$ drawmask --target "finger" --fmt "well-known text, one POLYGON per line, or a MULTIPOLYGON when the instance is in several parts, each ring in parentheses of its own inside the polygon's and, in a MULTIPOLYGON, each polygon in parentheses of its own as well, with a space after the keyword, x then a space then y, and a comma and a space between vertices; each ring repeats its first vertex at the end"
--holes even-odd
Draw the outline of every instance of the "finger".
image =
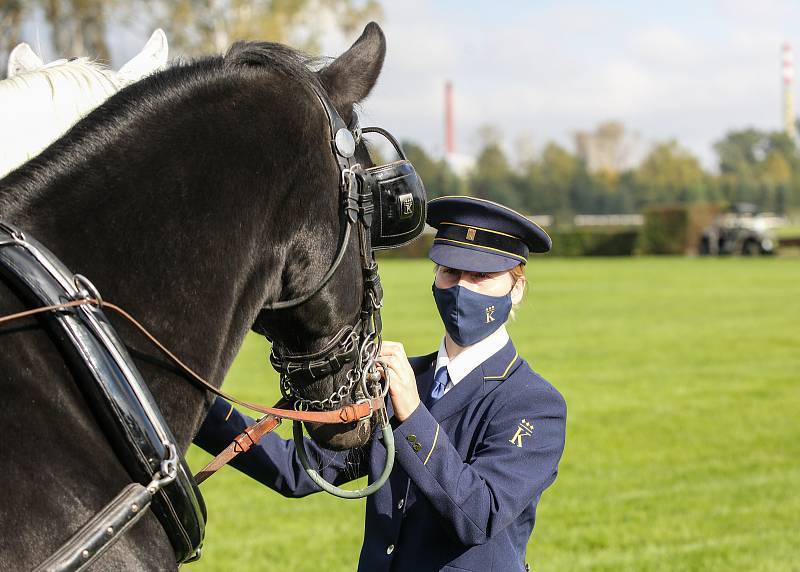
POLYGON ((381 353, 394 354, 398 354, 405 355, 405 352, 403 344, 399 342, 383 341, 381 347, 381 353))
POLYGON ((382 345, 380 350, 379 355, 383 356, 386 355, 395 355, 398 353, 398 349, 396 345, 382 345))
POLYGON ((394 373, 399 373, 399 371, 395 363, 389 362, 385 362, 384 367, 385 370, 390 370, 394 373))
POLYGON ((391 371, 395 376, 397 378, 402 378, 403 369, 395 360, 391 359, 382 360, 383 371, 387 372, 391 371))
POLYGON ((389 379, 389 372, 391 371, 393 375, 393 378, 397 379, 401 377, 402 371, 395 362, 387 360, 383 360, 381 364, 381 369, 384 375, 387 380, 389 379))
POLYGON ((389 341, 387 347, 391 348, 395 351, 405 353, 404 349, 404 345, 400 342, 393 342, 389 341))

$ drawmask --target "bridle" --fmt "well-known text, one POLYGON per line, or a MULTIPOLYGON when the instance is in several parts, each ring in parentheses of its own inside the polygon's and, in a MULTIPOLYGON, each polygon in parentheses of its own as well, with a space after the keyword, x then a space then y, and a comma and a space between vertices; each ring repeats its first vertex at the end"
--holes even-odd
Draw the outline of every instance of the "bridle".
MULTIPOLYGON (((386 409, 385 398, 389 387, 388 380, 381 384, 382 375, 377 371, 376 362, 381 344, 382 323, 380 314, 383 293, 372 243, 372 229, 378 184, 370 181, 370 176, 354 159, 357 141, 325 94, 315 88, 314 92, 325 111, 331 135, 330 146, 339 169, 340 217, 344 223, 344 231, 331 266, 313 290, 290 300, 276 302, 263 306, 257 324, 269 318, 264 313, 298 307, 307 302, 329 282, 340 265, 348 246, 352 227, 356 226, 363 285, 361 309, 356 324, 342 327, 321 350, 305 353, 294 353, 278 340, 273 340, 270 361, 280 376, 280 387, 283 398, 298 412, 307 412, 337 409, 348 398, 355 398, 356 406, 378 402, 380 407, 369 410, 378 413, 387 452, 387 460, 381 475, 364 489, 354 491, 342 489, 327 482, 310 464, 305 450, 301 421, 293 420, 293 435, 298 455, 306 472, 323 490, 342 498, 360 498, 373 493, 389 478, 394 460, 394 441, 386 409), (305 389, 316 381, 335 374, 348 364, 353 364, 345 376, 346 382, 326 398, 319 400, 308 398, 305 389)), ((364 132, 374 131, 387 134, 378 128, 356 129, 358 137, 364 132)), ((248 434, 249 447, 255 444, 252 436, 248 434)), ((269 338, 267 331, 256 330, 269 338)), ((399 150, 399 145, 389 137, 399 150)))
MULTIPOLYGON (((324 347, 314 352, 302 353, 292 352, 281 342, 274 339, 269 361, 280 375, 280 387, 283 397, 298 411, 335 409, 355 391, 359 393, 361 399, 384 398, 388 390, 388 383, 381 385, 381 377, 376 368, 376 359, 380 349, 382 324, 380 315, 383 293, 376 261, 373 254, 371 229, 373 221, 374 206, 372 189, 367 185, 359 184, 358 172, 363 172, 362 166, 354 162, 356 140, 327 97, 319 89, 313 89, 325 112, 331 136, 330 145, 339 169, 340 215, 344 228, 333 263, 314 289, 293 299, 271 303, 262 307, 262 313, 298 307, 309 301, 329 282, 340 265, 348 246, 352 227, 356 226, 363 285, 361 309, 356 324, 342 327, 324 347), (354 365, 346 374, 346 382, 329 396, 321 400, 309 399, 304 390, 314 382, 337 373, 348 364, 354 365)), ((260 315, 257 322, 268 321, 268 316, 260 315)), ((267 332, 260 328, 259 332, 270 338, 267 332)))
MULTIPOLYGON (((330 132, 330 147, 339 170, 340 214, 344 229, 332 264, 314 289, 293 299, 264 305, 256 323, 261 325, 270 318, 261 314, 299 306, 308 301, 328 283, 341 263, 349 243, 352 227, 356 225, 363 284, 361 310, 356 324, 345 326, 321 349, 307 353, 293 353, 277 339, 273 344, 269 360, 279 373, 282 396, 298 413, 321 414, 330 409, 367 406, 378 415, 388 459, 380 476, 365 488, 357 491, 344 490, 327 483, 310 465, 305 450, 301 422, 293 418, 293 435, 298 456, 309 477, 324 490, 334 495, 346 498, 359 498, 373 493, 388 479, 394 460, 394 439, 386 410, 385 399, 389 386, 377 370, 376 361, 380 350, 382 324, 380 315, 383 293, 373 250, 398 247, 415 239, 424 229, 426 200, 424 186, 394 137, 385 130, 376 127, 360 128, 355 119, 352 130, 347 126, 323 91, 313 86, 313 91, 325 111, 330 132), (364 133, 376 133, 386 138, 394 147, 401 159, 385 165, 365 168, 354 160, 357 142, 364 133), (353 366, 345 375, 346 382, 325 399, 309 399, 305 389, 316 381, 340 372, 348 363, 353 366), (354 406, 340 407, 347 398, 356 401, 354 406)), ((242 440, 226 454, 235 454, 235 449, 255 445, 253 437, 268 429, 268 424, 259 422, 243 434, 242 440)), ((268 337, 268 333, 261 328, 256 330, 268 337)))
MULTIPOLYGON (((334 335, 322 349, 307 353, 294 353, 278 340, 274 341, 269 361, 281 375, 280 387, 283 396, 296 410, 319 411, 339 406, 344 400, 357 394, 357 402, 373 399, 384 399, 388 390, 388 383, 381 385, 381 377, 375 365, 381 342, 381 310, 383 293, 373 250, 394 248, 410 242, 422 232, 425 222, 425 190, 416 172, 394 137, 384 129, 374 127, 360 128, 355 113, 352 128, 346 125, 324 92, 315 86, 311 88, 326 114, 330 135, 330 148, 339 170, 340 218, 343 230, 332 264, 314 289, 293 299, 271 303, 262 307, 262 313, 297 307, 308 301, 328 283, 341 263, 349 243, 352 227, 356 225, 362 273, 363 293, 360 314, 356 324, 346 326, 334 335), (354 160, 357 143, 365 133, 378 133, 393 145, 401 159, 389 164, 365 168, 354 160), (335 374, 348 364, 354 364, 346 375, 346 382, 325 399, 309 399, 305 389, 318 380, 335 374)), ((257 324, 268 322, 269 316, 260 315, 257 324)), ((269 334, 262 328, 255 330, 269 338, 269 334)))

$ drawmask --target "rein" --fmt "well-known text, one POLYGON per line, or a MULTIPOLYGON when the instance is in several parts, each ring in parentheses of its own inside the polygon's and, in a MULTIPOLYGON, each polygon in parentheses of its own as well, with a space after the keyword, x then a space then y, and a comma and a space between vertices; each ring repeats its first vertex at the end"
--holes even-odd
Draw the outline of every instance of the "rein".
POLYGON ((123 309, 115 304, 96 298, 89 297, 58 304, 40 307, 0 317, 0 324, 39 314, 72 308, 84 305, 93 305, 100 308, 108 308, 120 315, 138 329, 141 334, 204 389, 229 401, 255 411, 281 419, 314 423, 337 424, 346 424, 362 420, 385 408, 385 403, 382 397, 362 400, 354 404, 330 411, 302 411, 270 407, 238 399, 216 388, 168 349, 139 322, 123 309))

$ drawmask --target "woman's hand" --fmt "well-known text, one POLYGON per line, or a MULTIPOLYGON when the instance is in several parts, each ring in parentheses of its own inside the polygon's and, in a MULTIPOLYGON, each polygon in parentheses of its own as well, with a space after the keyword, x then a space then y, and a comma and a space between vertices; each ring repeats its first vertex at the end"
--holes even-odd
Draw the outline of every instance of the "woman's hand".
POLYGON ((395 416, 401 423, 410 416, 420 403, 415 376, 407 357, 402 343, 383 340, 379 357, 389 384, 389 391, 392 401, 395 416))

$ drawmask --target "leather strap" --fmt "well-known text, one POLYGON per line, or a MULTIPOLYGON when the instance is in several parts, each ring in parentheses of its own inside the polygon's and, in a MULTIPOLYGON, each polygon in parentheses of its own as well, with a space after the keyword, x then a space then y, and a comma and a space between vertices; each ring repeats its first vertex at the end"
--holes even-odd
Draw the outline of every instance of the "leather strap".
POLYGON ((177 357, 155 338, 146 328, 120 307, 112 303, 92 298, 79 299, 61 304, 37 308, 2 317, 0 317, 0 323, 50 311, 61 310, 85 304, 91 304, 113 310, 131 323, 155 346, 181 368, 196 382, 203 388, 229 401, 251 410, 281 418, 304 422, 330 424, 349 424, 370 417, 373 413, 379 411, 385 407, 385 403, 382 397, 368 399, 330 411, 298 411, 265 406, 241 400, 223 392, 212 385, 177 357))
POLYGON ((273 430, 280 425, 281 420, 273 415, 266 415, 248 427, 241 433, 217 456, 194 476, 195 480, 198 485, 224 466, 240 453, 245 452, 257 444, 262 437, 273 430))

